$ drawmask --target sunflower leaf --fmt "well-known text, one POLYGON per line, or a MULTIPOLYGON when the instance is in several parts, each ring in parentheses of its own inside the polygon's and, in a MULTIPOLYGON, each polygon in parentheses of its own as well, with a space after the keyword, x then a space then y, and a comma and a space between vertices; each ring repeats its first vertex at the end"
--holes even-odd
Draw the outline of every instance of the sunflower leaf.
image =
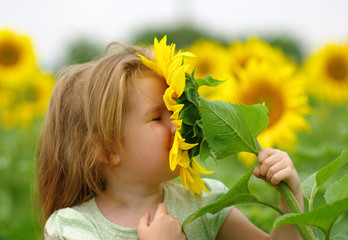
POLYGON ((215 87, 223 83, 224 81, 225 80, 220 80, 214 79, 214 78, 210 76, 212 75, 207 75, 207 76, 202 79, 203 78, 196 79, 196 82, 199 88, 201 86, 206 86, 215 87))
POLYGON ((228 192, 213 203, 207 205, 202 208, 186 218, 182 226, 184 230, 186 225, 193 221, 197 218, 209 213, 215 214, 216 213, 227 207, 229 207, 235 204, 242 203, 259 202, 256 197, 250 194, 248 187, 248 183, 250 178, 253 171, 252 167, 228 192))
POLYGON ((338 158, 331 162, 323 168, 319 170, 316 176, 317 187, 319 188, 321 186, 331 177, 344 165, 348 162, 348 150, 344 150, 338 158))
POLYGON ((326 203, 330 204, 336 201, 346 198, 348 198, 348 191, 346 191, 346 190, 348 183, 348 175, 346 175, 339 180, 337 181, 329 187, 326 191, 324 196, 326 201, 326 203))
POLYGON ((180 112, 180 119, 182 119, 185 124, 193 126, 197 120, 198 119, 200 118, 198 110, 192 103, 190 104, 186 104, 182 110, 180 112))
POLYGON ((202 162, 206 160, 210 155, 210 151, 211 151, 208 143, 204 138, 203 140, 200 144, 200 148, 199 155, 200 161, 202 161, 202 162))
POLYGON ((321 186, 331 177, 343 166, 347 163, 348 163, 348 150, 344 150, 339 157, 334 160, 318 171, 310 176, 302 182, 304 196, 309 200, 314 198, 316 193, 321 186))
POLYGON ((281 216, 276 219, 273 225, 274 228, 285 225, 290 224, 304 224, 318 227, 326 234, 328 234, 332 226, 336 220, 340 215, 348 210, 348 197, 343 199, 335 202, 331 204, 325 205, 310 212, 303 213, 297 214, 292 213, 281 216))
POLYGON ((211 149, 213 149, 216 154, 218 159, 224 158, 239 152, 248 152, 258 154, 260 148, 261 148, 257 140, 257 136, 267 127, 268 123, 267 109, 264 105, 258 104, 250 106, 234 104, 220 101, 210 101, 203 98, 199 98, 202 109, 202 113, 203 131, 211 149))

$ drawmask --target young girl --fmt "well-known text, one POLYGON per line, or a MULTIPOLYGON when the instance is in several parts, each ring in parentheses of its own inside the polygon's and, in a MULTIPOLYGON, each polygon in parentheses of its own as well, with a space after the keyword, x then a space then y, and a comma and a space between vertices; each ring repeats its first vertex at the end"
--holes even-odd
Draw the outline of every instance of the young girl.
MULTIPOLYGON (((60 77, 53 92, 44 122, 38 154, 38 185, 45 224, 44 233, 45 239, 137 239, 146 240, 187 239, 180 226, 186 217, 202 207, 213 202, 226 193, 227 189, 221 182, 210 179, 203 179, 210 194, 204 192, 200 195, 193 195, 179 184, 170 181, 179 175, 179 166, 172 172, 169 167, 169 154, 173 141, 176 126, 171 122, 170 114, 163 101, 163 94, 167 87, 165 79, 146 67, 137 54, 140 54, 150 59, 152 55, 148 49, 132 46, 123 46, 121 50, 109 54, 97 61, 68 68, 60 77)), ((246 219, 236 207, 230 207, 216 214, 207 214, 190 223, 185 230, 188 238, 192 240, 221 239, 301 239, 293 226, 275 228, 269 236, 246 219)), ((274 185, 282 181, 286 182, 302 207, 302 194, 298 175, 288 155, 278 150, 265 149, 260 152, 258 159, 260 166, 255 168, 254 175, 274 185)), ((279 207, 286 211, 287 207, 282 198, 279 207)))

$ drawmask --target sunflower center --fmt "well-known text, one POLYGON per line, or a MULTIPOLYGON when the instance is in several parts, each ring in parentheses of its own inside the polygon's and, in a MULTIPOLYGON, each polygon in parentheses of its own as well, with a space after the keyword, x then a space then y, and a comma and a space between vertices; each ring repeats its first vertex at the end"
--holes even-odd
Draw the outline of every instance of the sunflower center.
POLYGON ((20 52, 18 48, 12 44, 10 43, 4 43, 0 45, 0 65, 8 66, 15 65, 20 59, 20 52))
POLYGON ((336 56, 329 60, 328 64, 327 65, 327 69, 329 76, 333 78, 335 80, 340 81, 344 80, 347 76, 348 72, 347 65, 344 60, 344 59, 338 56, 336 56))
POLYGON ((266 83, 261 83, 257 85, 255 85, 243 96, 242 103, 249 105, 260 103, 265 103, 265 104, 269 111, 268 115, 269 119, 269 122, 268 127, 270 127, 279 121, 279 120, 282 116, 284 112, 284 102, 283 98, 278 89, 275 88, 275 86, 270 85, 266 83))
POLYGON ((205 76, 211 73, 211 67, 212 69, 210 62, 206 60, 202 60, 204 61, 200 61, 197 65, 199 68, 200 75, 205 76))

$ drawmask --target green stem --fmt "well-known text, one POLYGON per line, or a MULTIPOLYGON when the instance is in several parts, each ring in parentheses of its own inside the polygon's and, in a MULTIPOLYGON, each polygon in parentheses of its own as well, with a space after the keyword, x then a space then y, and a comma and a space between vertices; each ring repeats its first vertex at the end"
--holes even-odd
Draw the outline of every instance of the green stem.
MULTIPOLYGON (((296 200, 296 199, 286 183, 282 182, 280 182, 277 186, 277 188, 282 196, 288 207, 291 213, 302 213, 302 211, 296 200)), ((304 240, 313 240, 317 239, 311 229, 310 226, 301 224, 296 226, 295 226, 304 240)))
MULTIPOLYGON (((313 209, 313 202, 314 198, 313 200, 314 196, 313 198, 312 195, 308 201, 308 212, 311 212, 313 209)), ((317 230, 316 229, 314 226, 311 226, 311 229, 315 236, 318 238, 317 230)))
MULTIPOLYGON (((281 182, 276 186, 282 196, 288 207, 291 213, 302 213, 302 211, 295 197, 285 182, 281 182)), ((314 234, 309 225, 300 225, 294 225, 296 229, 297 229, 301 236, 304 240, 315 240, 317 239, 314 234)), ((262 150, 262 146, 260 145, 258 141, 256 142, 257 152, 256 156, 258 156, 259 152, 262 150)))

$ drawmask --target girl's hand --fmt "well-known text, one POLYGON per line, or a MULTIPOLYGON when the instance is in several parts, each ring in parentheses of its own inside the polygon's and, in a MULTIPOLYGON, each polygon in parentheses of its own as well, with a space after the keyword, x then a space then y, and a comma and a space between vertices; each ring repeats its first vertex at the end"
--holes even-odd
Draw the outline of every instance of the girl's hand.
POLYGON ((275 186, 281 181, 285 182, 293 193, 296 198, 302 198, 302 192, 299 178, 295 168, 290 158, 287 153, 279 150, 268 148, 264 148, 266 149, 261 150, 258 156, 258 162, 260 163, 260 167, 256 167, 253 173, 255 176, 264 180, 270 184, 275 186))
POLYGON ((145 212, 144 216, 140 218, 137 229, 138 235, 140 240, 155 240, 159 239, 168 240, 185 240, 186 237, 182 230, 181 225, 178 219, 174 218, 171 214, 167 212, 167 208, 164 203, 160 203, 157 209, 153 220, 150 225, 150 212, 145 212))

